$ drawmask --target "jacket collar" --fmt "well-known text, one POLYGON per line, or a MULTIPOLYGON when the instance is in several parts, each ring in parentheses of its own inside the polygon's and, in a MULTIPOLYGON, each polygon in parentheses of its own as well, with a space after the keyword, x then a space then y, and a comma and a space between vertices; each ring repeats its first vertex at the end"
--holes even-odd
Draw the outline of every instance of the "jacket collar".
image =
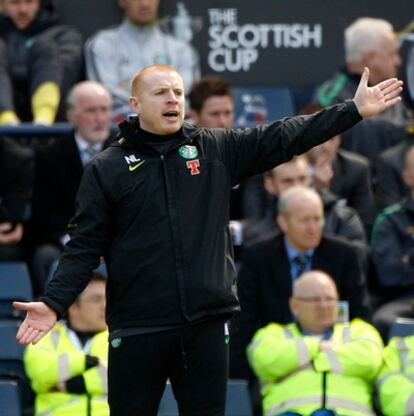
MULTIPOLYGON (((131 116, 126 120, 119 124, 120 133, 117 136, 117 143, 122 144, 123 146, 136 148, 149 147, 145 140, 143 136, 139 134, 139 118, 136 116, 131 116)), ((169 151, 174 149, 186 143, 191 143, 194 138, 199 134, 201 130, 185 120, 182 127, 182 133, 180 137, 176 137, 176 143, 169 150, 169 151)))

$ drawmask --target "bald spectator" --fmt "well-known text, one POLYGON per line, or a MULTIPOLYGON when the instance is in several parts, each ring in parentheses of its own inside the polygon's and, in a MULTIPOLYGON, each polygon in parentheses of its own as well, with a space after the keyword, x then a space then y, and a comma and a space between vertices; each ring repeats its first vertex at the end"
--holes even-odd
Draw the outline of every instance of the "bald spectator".
POLYGON ((32 202, 31 235, 34 244, 33 269, 35 288, 38 293, 42 293, 50 266, 59 256, 67 239, 67 225, 70 218, 73 214, 75 198, 85 165, 98 153, 109 144, 111 133, 110 115, 111 107, 111 96, 102 85, 94 81, 84 81, 75 85, 68 95, 67 104, 67 118, 73 127, 73 131, 70 135, 59 138, 53 143, 40 151, 37 156, 36 177, 32 202))
MULTIPOLYGON (((358 87, 358 80, 363 71, 364 67, 368 67, 370 71, 369 84, 373 85, 386 79, 397 75, 401 62, 397 38, 391 23, 382 19, 364 17, 356 20, 349 25, 344 31, 345 64, 332 78, 321 85, 317 91, 316 101, 323 106, 331 105, 352 97, 358 87)), ((409 112, 402 103, 368 121, 366 121, 344 133, 342 147, 365 156, 373 163, 380 152, 401 140, 401 130, 396 126, 402 126, 410 119, 409 112)))
POLYGON ((360 416, 374 414, 372 397, 375 378, 382 364, 382 340, 374 327, 358 318, 353 319, 350 323, 338 322, 338 294, 333 279, 325 273, 318 271, 311 271, 304 274, 294 282, 292 296, 289 301, 290 310, 295 317, 295 322, 284 326, 274 322, 259 330, 255 335, 247 350, 250 364, 262 383, 263 409, 265 415, 347 415, 360 416))
POLYGON ((135 73, 144 67, 153 64, 166 64, 175 68, 183 78, 185 91, 190 91, 193 82, 199 78, 200 72, 198 55, 191 45, 164 33, 159 26, 158 12, 160 0, 118 0, 118 4, 124 12, 124 19, 121 25, 100 31, 87 42, 85 51, 87 78, 101 82, 110 92, 113 99, 114 118, 120 117, 130 112, 128 101, 131 94, 130 89, 130 80, 135 73))
POLYGON ((293 317, 287 302, 292 294, 292 285, 296 278, 304 272, 314 269, 325 271, 333 278, 338 288, 340 299, 348 302, 350 318, 367 316, 365 279, 356 249, 351 243, 333 236, 323 236, 324 217, 322 200, 315 190, 296 185, 283 193, 279 199, 277 221, 282 233, 265 238, 245 249, 241 270, 238 280, 238 293, 241 305, 241 312, 237 323, 238 329, 233 340, 232 375, 239 377, 248 377, 244 360, 244 350, 255 331, 271 322, 283 324, 292 322, 293 317))
POLYGON ((69 88, 80 79, 82 67, 82 38, 76 30, 68 26, 60 24, 53 2, 42 0, 0 0, 2 8, 0 16, 0 86, 2 92, 0 96, 0 124, 16 124, 22 121, 32 121, 39 124, 50 124, 54 122, 58 111, 61 97, 65 97, 69 88))

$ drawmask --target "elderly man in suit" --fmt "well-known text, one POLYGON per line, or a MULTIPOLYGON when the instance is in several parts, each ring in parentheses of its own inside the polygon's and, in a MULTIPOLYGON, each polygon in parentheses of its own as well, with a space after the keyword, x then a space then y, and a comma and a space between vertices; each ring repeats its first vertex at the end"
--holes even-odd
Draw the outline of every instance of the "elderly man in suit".
POLYGON ((311 189, 299 186, 295 186, 282 194, 279 200, 277 221, 282 232, 263 239, 245 249, 238 284, 238 291, 242 312, 235 323, 231 362, 231 376, 249 377, 244 351, 255 331, 271 322, 286 324, 292 322, 293 318, 289 306, 289 299, 292 294, 292 285, 296 278, 305 271, 316 269, 321 270, 332 276, 338 289, 340 300, 349 302, 349 317, 366 317, 368 313, 365 296, 365 279, 356 249, 352 244, 338 237, 323 236, 323 228, 324 218, 322 201, 318 193, 311 189))
POLYGON ((67 239, 67 224, 73 212, 75 198, 85 165, 98 153, 108 145, 111 133, 110 113, 111 109, 111 96, 102 85, 94 81, 84 81, 75 85, 69 93, 67 101, 67 119, 73 126, 73 132, 69 135, 58 139, 50 145, 40 150, 36 158, 36 175, 32 203, 32 215, 30 228, 31 238, 34 245, 33 262, 33 271, 35 291, 42 293, 47 277, 50 266, 59 256, 67 239))

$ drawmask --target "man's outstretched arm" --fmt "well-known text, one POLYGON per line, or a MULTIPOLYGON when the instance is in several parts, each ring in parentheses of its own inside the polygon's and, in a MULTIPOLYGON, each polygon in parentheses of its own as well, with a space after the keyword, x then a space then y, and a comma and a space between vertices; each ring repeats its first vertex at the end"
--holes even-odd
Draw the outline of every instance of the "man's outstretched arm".
POLYGON ((43 302, 13 302, 13 307, 18 310, 26 312, 26 316, 19 329, 16 336, 19 343, 23 344, 36 343, 53 328, 57 320, 57 313, 43 302))

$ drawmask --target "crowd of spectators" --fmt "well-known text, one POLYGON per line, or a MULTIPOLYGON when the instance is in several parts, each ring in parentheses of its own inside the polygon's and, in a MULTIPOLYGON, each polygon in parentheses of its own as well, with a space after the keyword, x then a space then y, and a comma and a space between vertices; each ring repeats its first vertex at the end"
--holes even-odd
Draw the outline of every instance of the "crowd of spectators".
MULTIPOLYGON (((372 396, 376 382, 378 393, 377 408, 390 415, 407 414, 414 392, 414 384, 405 376, 407 368, 400 359, 401 344, 393 339, 383 355, 383 342, 387 343, 390 326, 398 316, 414 317, 414 137, 407 125, 413 121, 410 109, 400 104, 376 119, 363 121, 349 131, 267 172, 236 185, 232 191, 229 218, 239 273, 237 283, 242 312, 231 319, 230 377, 249 379, 255 397, 258 378, 263 385, 264 410, 270 414, 306 414, 326 404, 345 414, 362 415, 374 411, 372 396), (334 374, 325 402, 300 402, 299 397, 290 397, 294 386, 307 386, 312 397, 322 394, 316 384, 329 373, 334 374), (342 322, 337 324, 340 303, 342 322)), ((177 68, 183 78, 190 104, 188 116, 200 128, 232 128, 234 121, 234 102, 228 81, 208 76, 201 79, 198 55, 191 45, 162 32, 157 20, 159 0, 117 0, 125 15, 120 26, 102 30, 84 42, 76 29, 60 22, 52 1, 43 0, 0 0, 0 124, 16 125, 27 120, 45 126, 61 120, 69 121, 73 132, 36 148, 24 148, 13 138, 0 136, 0 261, 25 261, 29 264, 35 297, 40 296, 68 237, 67 229, 84 166, 114 139, 111 123, 128 115, 129 80, 134 73, 152 63, 165 63, 177 68)), ((101 323, 84 326, 79 310, 92 289, 88 287, 69 311, 69 320, 60 324, 38 347, 29 346, 25 359, 34 390, 39 394, 36 404, 39 414, 54 402, 82 406, 75 399, 99 392, 89 405, 101 409, 90 414, 108 414, 102 398, 107 392, 95 388, 105 362, 101 323), (59 366, 48 357, 58 357, 55 336, 67 338, 64 351, 78 359, 76 349, 84 351, 86 343, 98 342, 95 360, 88 357, 79 368, 70 360, 68 374, 45 378, 44 364, 59 366), (79 341, 71 342, 73 332, 79 341)), ((345 30, 345 67, 318 88, 313 102, 300 112, 303 116, 353 96, 364 67, 369 66, 371 84, 396 76, 401 62, 393 26, 381 19, 361 18, 345 30)), ((404 347, 412 356, 414 349, 412 339, 408 338, 404 347)), ((99 292, 102 282, 96 277, 91 283, 99 292)))

